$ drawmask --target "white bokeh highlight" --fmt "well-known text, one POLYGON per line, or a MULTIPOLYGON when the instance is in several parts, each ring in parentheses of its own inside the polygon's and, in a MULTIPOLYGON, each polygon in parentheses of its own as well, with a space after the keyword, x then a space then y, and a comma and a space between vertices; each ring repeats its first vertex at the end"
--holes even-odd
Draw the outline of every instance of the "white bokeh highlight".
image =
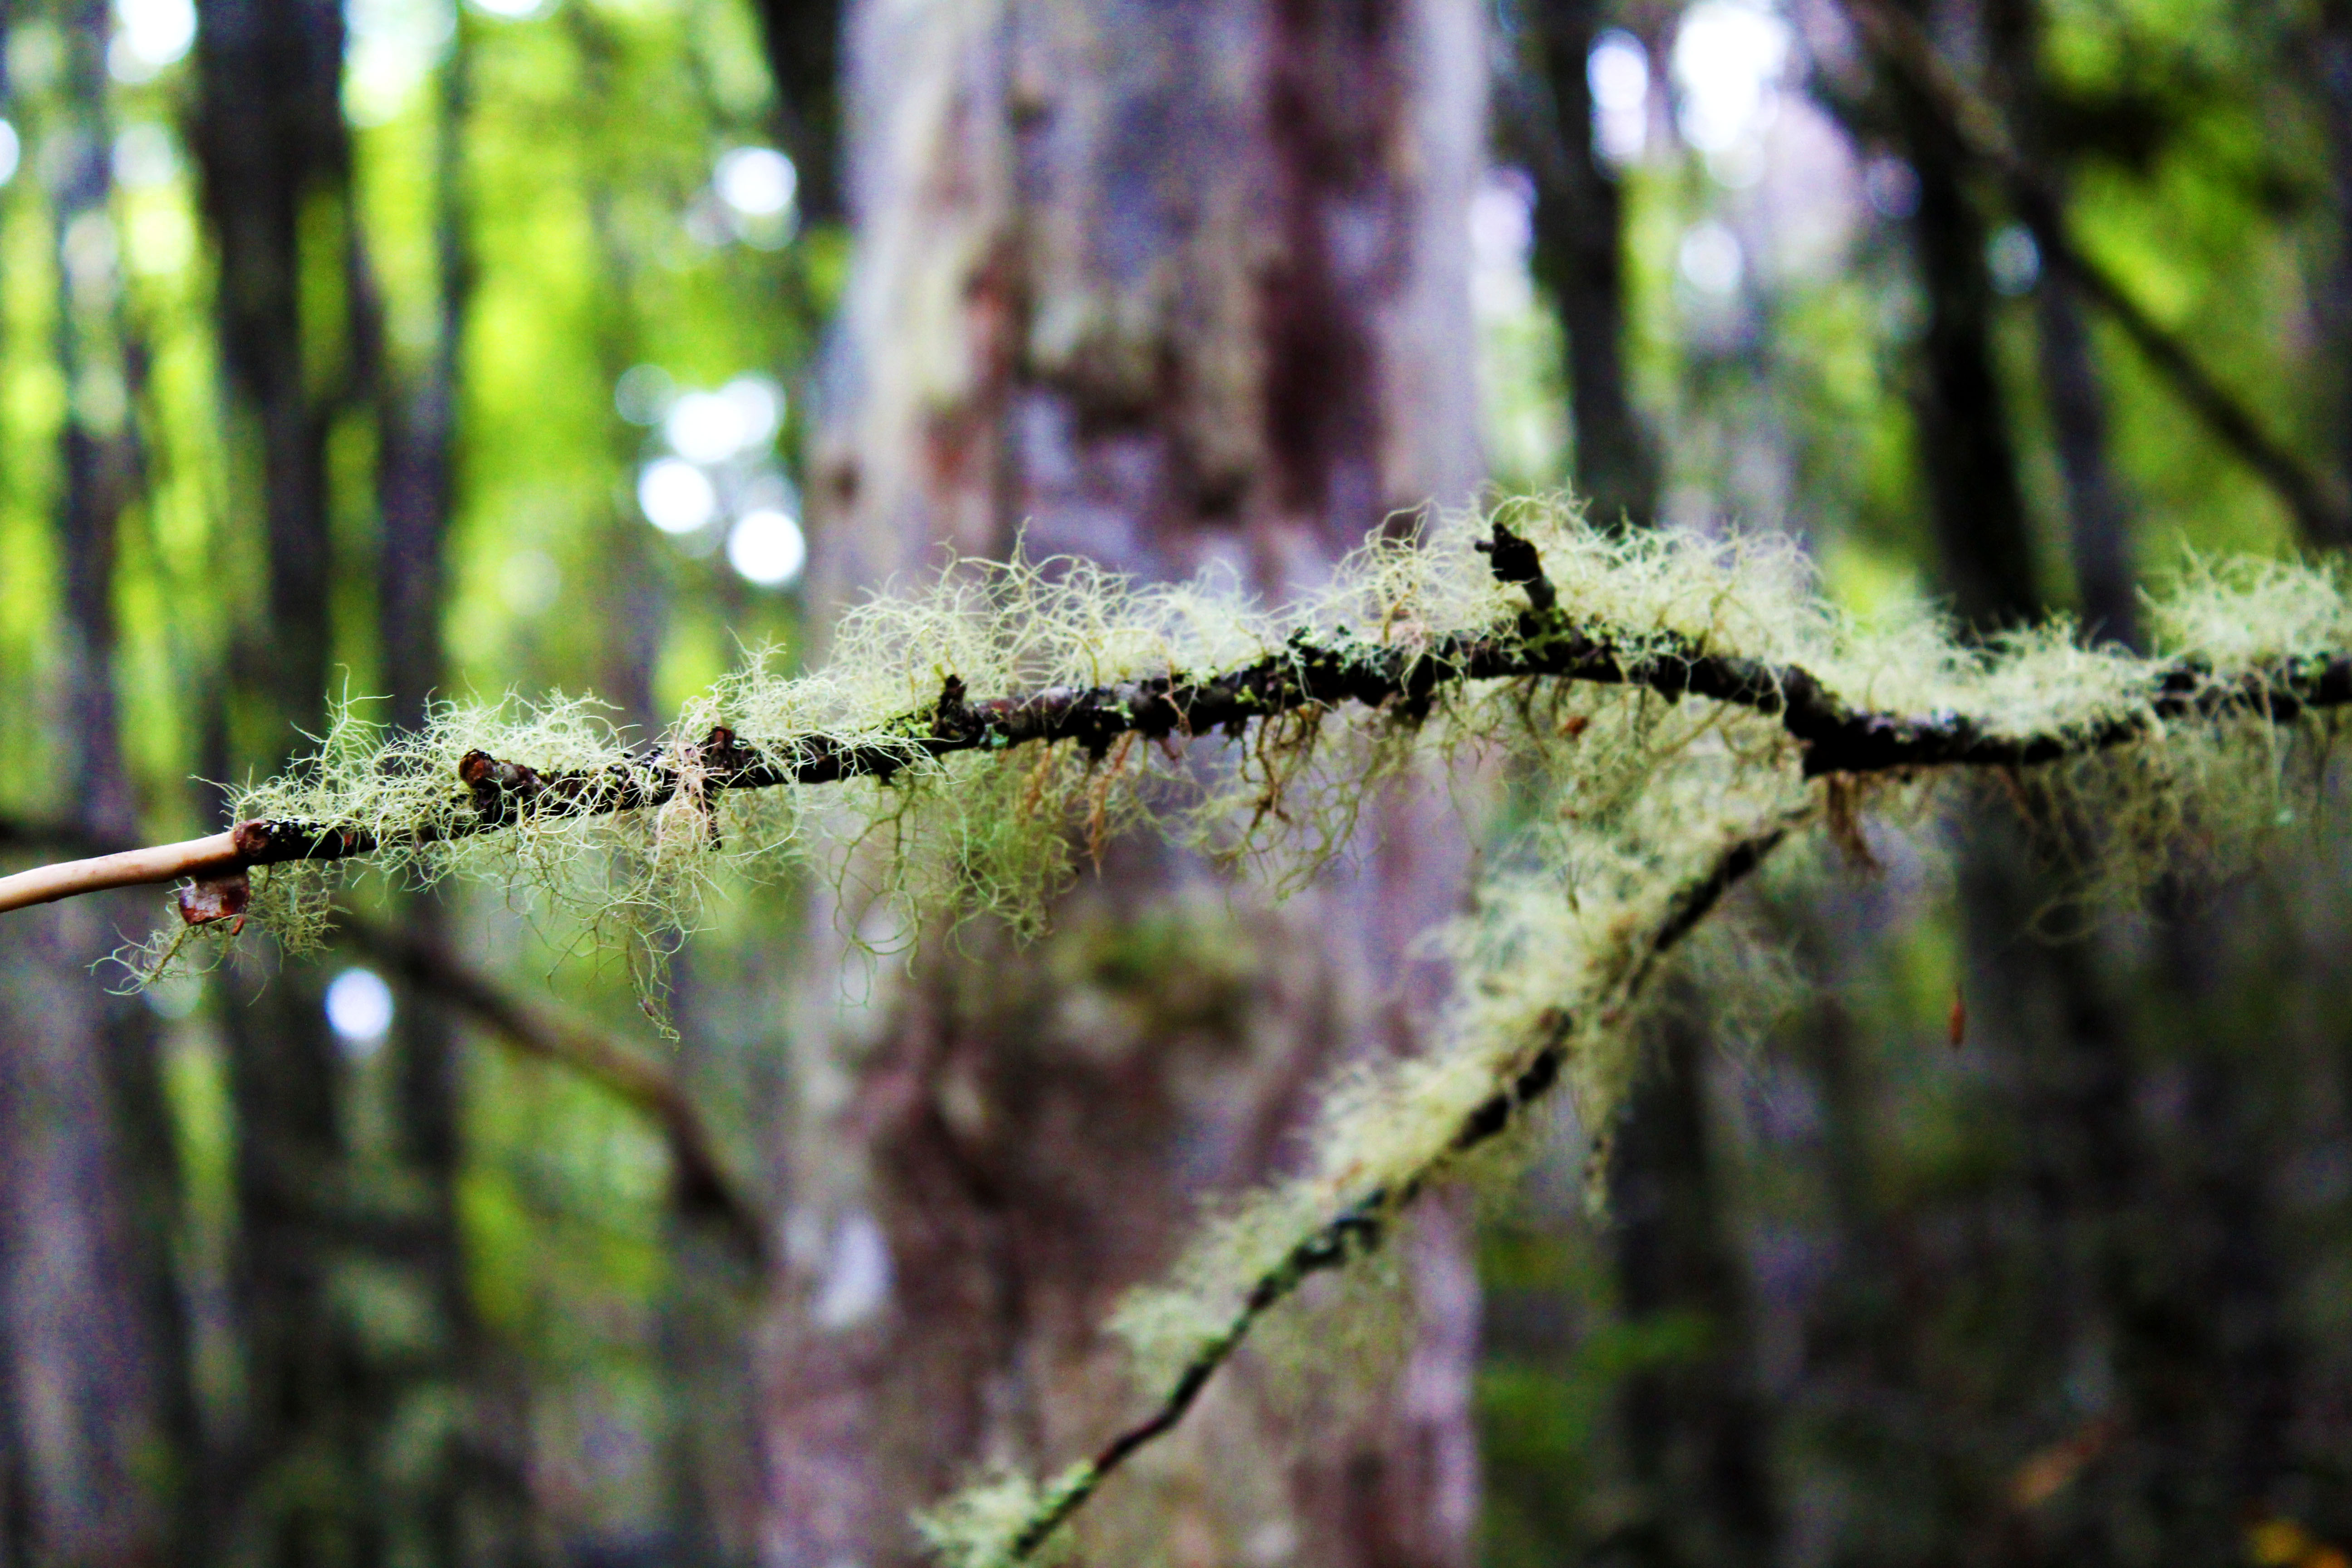
POLYGON ((1588 84, 1591 94, 1595 143, 1601 155, 1612 163, 1629 163, 1642 153, 1647 140, 1651 81, 1648 51, 1638 37, 1622 28, 1605 30, 1596 40, 1588 58, 1588 84))
POLYGON ((1746 274, 1746 258, 1738 238, 1723 223, 1706 219, 1686 230, 1678 247, 1677 268, 1684 280, 1700 294, 1717 299, 1727 299, 1738 290, 1746 274))
POLYGON ((797 521, 788 513, 776 509, 761 509, 745 513, 729 532, 725 553, 730 566, 745 579, 760 586, 776 588, 788 585, 799 577, 806 560, 805 538, 797 521))
POLYGON ((1685 142, 1714 162, 1748 152, 1779 114, 1779 83, 1789 63, 1794 40, 1788 24, 1769 9, 1742 0, 1699 0, 1684 13, 1671 52, 1670 70, 1677 93, 1676 123, 1685 142))
POLYGON ((392 989, 379 975, 364 968, 351 968, 337 975, 325 993, 325 1010, 330 1026, 349 1052, 361 1056, 371 1055, 389 1032, 395 1013, 392 989))
POLYGON ((732 149, 717 160, 712 185, 721 201, 736 213, 749 217, 776 217, 791 207, 797 193, 797 171, 788 156, 773 149, 755 145, 732 149))
POLYGON ((638 503, 649 521, 663 532, 675 535, 689 533, 707 526, 719 512, 719 498, 711 480, 695 464, 679 458, 660 458, 646 465, 640 476, 637 489, 638 503))
POLYGON ((113 0, 115 32, 108 51, 109 74, 129 85, 145 82, 185 56, 196 37, 197 19, 193 0, 113 0))

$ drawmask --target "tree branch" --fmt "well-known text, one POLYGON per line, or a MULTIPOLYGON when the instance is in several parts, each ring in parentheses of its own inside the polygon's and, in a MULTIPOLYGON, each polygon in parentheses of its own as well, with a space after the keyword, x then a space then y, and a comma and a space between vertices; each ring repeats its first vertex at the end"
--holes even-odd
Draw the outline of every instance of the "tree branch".
MULTIPOLYGON (((1545 1097, 1559 1082, 1575 1023, 1570 1014, 1549 1010, 1512 1082, 1469 1112, 1443 1152, 1416 1170, 1394 1190, 1379 1186, 1359 1195, 1296 1243, 1279 1262, 1255 1279, 1232 1320, 1183 1366, 1151 1415, 1125 1430, 1047 1491, 1004 1547, 1005 1562, 1026 1562, 1132 1456, 1176 1426, 1259 1320, 1317 1273, 1336 1268, 1378 1247, 1397 1214, 1415 1200, 1452 1161, 1506 1131, 1526 1108, 1545 1097)), ((1702 874, 1679 889, 1645 940, 1622 989, 1627 1000, 1645 990, 1660 961, 1786 839, 1805 813, 1774 819, 1723 848, 1702 874)))
MULTIPOLYGON (((674 1203, 683 1216, 715 1226, 747 1261, 757 1264, 764 1256, 766 1226, 759 1205, 745 1194, 723 1162, 698 1105, 667 1068, 583 1018, 529 1005, 439 945, 342 910, 341 929, 348 942, 411 984, 459 1011, 519 1054, 584 1076, 662 1127, 671 1163, 674 1203)), ((99 849, 97 863, 122 859, 126 855, 75 826, 0 818, 0 848, 25 845, 99 849)))
MULTIPOLYGON (((1234 670, 1200 678, 1171 674, 1085 689, 1060 687, 974 702, 951 673, 935 704, 898 719, 887 742, 845 742, 822 733, 758 749, 719 726, 678 763, 651 758, 594 770, 549 771, 472 751, 457 770, 473 814, 418 831, 403 844, 444 842, 504 829, 529 819, 585 816, 662 806, 688 786, 714 800, 720 792, 879 778, 958 753, 1074 741, 1098 758, 1121 736, 1191 737, 1306 709, 1353 702, 1413 718, 1425 714, 1440 689, 1470 681, 1537 678, 1643 688, 1673 700, 1694 695, 1774 717, 1801 746, 1806 777, 1937 766, 2024 766, 2126 743, 2147 736, 2151 723, 2242 710, 2289 723, 2309 710, 2352 704, 2352 655, 2291 660, 2218 683, 2196 660, 2146 661, 2147 710, 2089 729, 2022 735, 1999 733, 1967 713, 1909 715, 1853 708, 1803 668, 1708 651, 1687 639, 1580 624, 1545 575, 1537 548, 1498 522, 1479 547, 1491 555, 1497 578, 1525 589, 1532 605, 1509 629, 1444 632, 1418 646, 1366 643, 1342 629, 1321 638, 1301 628, 1277 651, 1234 670)), ((389 847, 356 825, 253 819, 206 838, 37 868, 0 879, 0 912, 102 889, 194 878, 228 879, 254 867, 361 857, 389 847)))
POLYGON ((2180 336, 2161 325, 2113 274, 2085 253, 2073 237, 2057 193, 2016 146, 1997 111, 1950 71, 1919 22, 1885 0, 1844 0, 1871 51, 1944 121, 1959 147, 1999 179, 2050 266, 2066 274, 2116 325, 2219 440, 2276 494, 2294 516, 2307 543, 2323 549, 2352 544, 2352 516, 2312 469, 2268 433, 2260 418, 2210 372, 2180 336))
POLYGON ((436 943, 345 913, 342 927, 353 944, 418 989, 454 1007, 504 1041, 515 1053, 552 1064, 589 1079, 662 1127, 671 1161, 673 1202, 682 1216, 719 1229, 747 1262, 757 1265, 765 1256, 765 1226, 759 1206, 742 1193, 720 1156, 699 1108, 672 1071, 584 1020, 529 1005, 436 943))

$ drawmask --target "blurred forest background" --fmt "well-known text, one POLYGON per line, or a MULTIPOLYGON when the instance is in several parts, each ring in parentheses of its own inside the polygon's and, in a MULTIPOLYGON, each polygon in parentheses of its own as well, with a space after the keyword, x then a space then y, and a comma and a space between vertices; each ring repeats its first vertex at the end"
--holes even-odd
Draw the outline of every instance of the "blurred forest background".
MULTIPOLYGON (((1273 594, 1307 582, 1398 509, 1567 487, 1607 526, 1789 531, 1858 613, 1926 595, 1982 631, 2052 611, 2131 642, 2137 593, 2220 552, 2329 552, 2352 540, 2352 6, 2321 0, 5 0, 0 84, 0 853, 26 861, 219 826, 219 781, 281 768, 341 695, 413 724, 436 693, 592 691, 647 732, 759 647, 814 658, 839 605, 953 549, 1076 551, 1152 576, 1225 569, 1273 594)), ((114 994, 98 959, 160 918, 153 898, 87 899, 0 923, 0 1564, 887 1563, 920 1555, 906 1513, 990 1463, 1060 1464, 1132 1411, 1095 1337, 1118 1292, 1166 1266, 1202 1198, 1279 1170, 1315 1085, 1360 1053, 1411 1048, 1413 932, 1456 900, 1465 830, 1388 801, 1380 848, 1286 907, 1230 899, 1172 851, 1121 850, 1036 949, 990 934, 900 970, 844 952, 845 910, 796 885, 735 887, 675 965, 673 1046, 638 1012, 618 958, 499 891, 359 888, 333 954, 114 994)), ((1438 1207, 1402 1247, 1406 1350, 1368 1394, 1251 1361, 1087 1524, 1087 1561, 1254 1564, 2346 1564, 2352 1498, 2352 858, 2339 832, 2217 889, 2181 877, 2145 916, 2081 920, 2051 858, 1997 802, 1932 843, 1869 831, 1834 889, 1749 909, 1801 987, 1774 1008, 1689 994, 1606 1155, 1564 1120, 1513 1193, 1438 1207)))

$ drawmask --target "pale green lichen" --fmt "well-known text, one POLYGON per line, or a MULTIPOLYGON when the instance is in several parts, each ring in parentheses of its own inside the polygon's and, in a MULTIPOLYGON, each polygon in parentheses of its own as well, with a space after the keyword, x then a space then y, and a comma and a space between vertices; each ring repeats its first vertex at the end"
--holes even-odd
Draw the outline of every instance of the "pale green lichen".
POLYGON ((1016 1472, 999 1469, 969 1485, 935 1510, 917 1518, 917 1528, 936 1558, 949 1568, 1008 1568, 1019 1562, 1051 1563, 1066 1556, 1067 1532, 1053 1532, 1024 1552, 1017 1549, 1036 1521, 1055 1515, 1075 1493, 1092 1486, 1097 1479, 1090 1464, 1074 1465, 1043 1486, 1016 1472))
MULTIPOLYGON (((1544 680, 1438 681, 1426 711, 1306 709, 1181 744, 1118 740, 1097 758, 1068 743, 930 757, 918 742, 950 676, 973 700, 1162 676, 1194 677, 1299 654, 1295 637, 1434 658, 1446 633, 1518 637, 1528 600, 1472 548, 1484 521, 1460 518, 1363 548, 1310 601, 1269 608, 1223 582, 1140 586, 1077 562, 958 563, 922 593, 880 597, 845 616, 824 669, 793 677, 759 659, 698 702, 659 744, 635 747, 587 701, 444 706, 421 735, 389 736, 346 710, 305 766, 239 796, 238 814, 352 825, 375 835, 387 873, 424 881, 459 872, 539 889, 593 937, 623 936, 654 975, 719 868, 810 865, 898 910, 903 926, 981 912, 1029 932, 1108 837, 1148 825, 1281 880, 1303 877, 1349 843, 1364 804, 1386 780, 1501 757, 1528 805, 1465 920, 1444 936, 1456 995, 1419 1057, 1332 1084, 1301 1175, 1219 1208, 1165 1286, 1130 1298, 1116 1321, 1146 1390, 1226 1351, 1255 1320, 1247 1298, 1341 1214, 1381 1214, 1458 1169, 1465 1121, 1551 1050, 1583 1124, 1603 1130, 1634 1073, 1635 1023, 1658 995, 1659 950, 1691 888, 1734 847, 1818 826, 1858 844, 1857 811, 1924 821, 1949 788, 1931 777, 1808 782, 1799 745, 1772 715, 1631 686, 1544 680), (904 758, 892 777, 723 794, 715 811, 690 787, 656 810, 540 816, 476 837, 456 765, 473 748, 540 769, 693 770, 695 742, 719 724, 785 768, 833 747, 879 748, 904 758)), ((2255 698, 2215 717, 2160 718, 2158 664, 2053 626, 1973 643, 1920 606, 1859 622, 1827 601, 1790 540, 1599 534, 1559 503, 1507 505, 1502 519, 1536 546, 1570 625, 1605 633, 1630 668, 1721 654, 1804 671, 1857 710, 1967 717, 1986 735, 2083 741, 2133 726, 2137 740, 1988 777, 2081 866, 2086 897, 2129 898, 2154 879, 2230 861, 2277 829, 2324 754, 2325 715, 2274 725, 2259 700, 2279 664, 2352 649, 2352 603, 2337 573, 2286 563, 2195 563, 2147 617, 2174 676, 2255 698)), ((990 1566, 1099 1479, 1083 1466, 1044 1487, 999 1473, 941 1507, 924 1530, 950 1563, 990 1566)), ((257 876, 253 915, 292 946, 315 939, 344 867, 277 867, 257 876)))
MULTIPOLYGON (((651 970, 696 920, 709 880, 723 867, 816 866, 899 908, 910 931, 926 912, 986 913, 1029 931, 1105 839, 1147 823, 1284 880, 1304 876, 1350 838, 1360 806, 1381 779, 1476 752, 1574 781, 1588 816, 1643 792, 1669 752, 1710 731, 1756 769, 1792 770, 1795 746, 1773 723, 1702 703, 1676 708, 1640 690, 1523 681, 1440 684, 1425 717, 1303 710, 1255 723, 1237 742, 1168 745, 1123 739, 1097 759, 1069 744, 929 757, 916 738, 950 675, 975 699, 1233 668, 1296 653, 1292 637, 1420 651, 1448 631, 1509 635, 1526 600, 1470 548, 1480 530, 1457 519, 1364 547, 1309 601, 1269 608, 1223 581, 1140 586, 1079 562, 958 563, 923 592, 878 597, 845 616, 824 669, 793 677, 758 658, 693 705, 669 734, 650 744, 620 731, 596 703, 578 699, 442 705, 421 733, 392 734, 345 706, 316 752, 288 775, 238 792, 236 815, 355 826, 383 847, 366 865, 415 882, 462 873, 540 890, 597 941, 625 940, 651 970), (456 779, 458 759, 476 748, 541 770, 691 771, 695 742, 721 723, 780 765, 841 745, 898 750, 907 762, 892 777, 724 794, 714 810, 689 789, 656 810, 535 814, 493 834, 470 834, 474 805, 456 779)), ((1787 540, 1600 535, 1559 504, 1511 503, 1501 515, 1537 546, 1566 613, 1580 626, 1606 627, 1632 666, 1717 652, 1805 668, 1856 707, 1907 713, 1965 712, 1995 735, 2081 736, 2150 710, 2150 664, 2053 626, 1971 646, 1924 609, 1857 624, 1820 595, 1801 553, 1787 540)), ((2203 661, 2216 680, 2352 642, 2352 611, 2336 574, 2273 563, 2192 568, 2177 595, 2150 609, 2168 654, 2203 661)), ((2281 738, 2254 718, 2162 726, 2164 744, 2131 746, 2048 771, 2065 788, 2124 805, 2120 839, 2143 845, 2179 836, 2186 800, 2224 805, 2222 782, 2278 771, 2281 738)), ((296 950, 318 941, 335 889, 356 866, 278 867, 257 878, 252 919, 296 950)))

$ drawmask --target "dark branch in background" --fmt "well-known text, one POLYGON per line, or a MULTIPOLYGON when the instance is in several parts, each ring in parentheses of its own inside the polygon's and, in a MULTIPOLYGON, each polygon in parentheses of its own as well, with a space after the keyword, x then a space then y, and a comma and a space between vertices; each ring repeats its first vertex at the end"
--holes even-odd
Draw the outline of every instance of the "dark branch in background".
POLYGON ((757 1205, 745 1196, 727 1169, 698 1106, 669 1070, 583 1020, 560 1016, 520 1001, 491 979, 451 955, 439 943, 345 914, 342 924, 351 942, 415 987, 465 1015, 520 1055, 550 1063, 589 1079, 662 1127, 672 1166, 673 1201, 682 1215, 719 1229, 747 1262, 757 1265, 765 1254, 765 1226, 757 1205))
MULTIPOLYGON (((1051 1490, 1007 1546, 1009 1561, 1029 1559, 1132 1455, 1178 1425, 1214 1373, 1230 1359, 1256 1322, 1317 1273, 1339 1268, 1378 1247, 1397 1214, 1415 1200, 1445 1164, 1505 1132, 1525 1108, 1542 1099, 1558 1084, 1573 1031, 1574 1018, 1556 1008, 1544 1015, 1539 1040, 1511 1083, 1469 1111, 1444 1152, 1394 1188, 1378 1187, 1360 1195, 1294 1245, 1281 1260, 1255 1281, 1234 1317, 1181 1371, 1151 1415, 1118 1435, 1065 1482, 1051 1490)), ((1798 824, 1783 817, 1727 846, 1700 877, 1678 889, 1622 988, 1627 1000, 1645 990, 1662 959, 1708 915, 1733 887, 1753 873, 1798 824)))
POLYGON ((2218 682, 2193 659, 2148 663, 2146 710, 2075 731, 2005 736, 1966 713, 1906 715, 1854 708, 1801 667, 1706 651, 1686 638, 1580 625, 1545 576, 1537 547, 1497 522, 1485 550, 1499 580, 1524 588, 1532 606, 1507 631, 1445 632, 1417 647, 1370 644, 1342 630, 1322 638, 1301 629, 1278 651, 1235 670, 1207 677, 1162 676, 1087 689, 1059 687, 973 702, 952 674, 934 706, 899 720, 888 742, 805 739, 782 762, 719 727, 679 764, 654 759, 593 770, 549 773, 473 751, 458 765, 473 813, 388 845, 357 826, 255 819, 207 838, 44 868, 0 879, 0 911, 110 887, 236 876, 255 866, 342 860, 392 847, 457 840, 536 819, 586 816, 662 806, 688 787, 713 802, 721 792, 880 778, 963 752, 999 752, 1034 742, 1075 742, 1098 758, 1119 738, 1237 733, 1254 721, 1352 701, 1412 720, 1425 714, 1442 688, 1468 681, 1540 678, 1644 689, 1672 700, 1695 695, 1772 717, 1801 744, 1806 777, 1938 766, 2029 766, 2145 739, 2153 721, 2246 711, 2287 724, 2308 711, 2352 704, 2352 654, 2291 660, 2218 682))
POLYGON ((2087 255, 2071 237, 2061 199, 2048 180, 2015 145, 1997 112, 1948 69, 1919 23, 1885 0, 1845 0, 1872 54, 1911 91, 1939 113, 1960 147, 1999 180, 2050 267, 2063 273, 2084 295, 2111 319, 2211 432, 2282 499, 2310 545, 2329 548, 2352 543, 2352 514, 2307 466, 2265 430, 2262 421, 2208 370, 2180 337, 2159 323, 2113 274, 2087 255))
MULTIPOLYGON (((717 1143, 694 1100, 664 1066, 584 1020, 525 1003, 440 945, 341 911, 342 933, 348 941, 415 989, 459 1011, 518 1054, 584 1076, 662 1127, 672 1164, 675 1203, 683 1215, 717 1226, 748 1261, 758 1262, 765 1248, 765 1226, 759 1205, 746 1196, 717 1152, 717 1143)), ((75 826, 0 818, 0 849, 32 847, 78 848, 104 854, 112 845, 75 826)))

